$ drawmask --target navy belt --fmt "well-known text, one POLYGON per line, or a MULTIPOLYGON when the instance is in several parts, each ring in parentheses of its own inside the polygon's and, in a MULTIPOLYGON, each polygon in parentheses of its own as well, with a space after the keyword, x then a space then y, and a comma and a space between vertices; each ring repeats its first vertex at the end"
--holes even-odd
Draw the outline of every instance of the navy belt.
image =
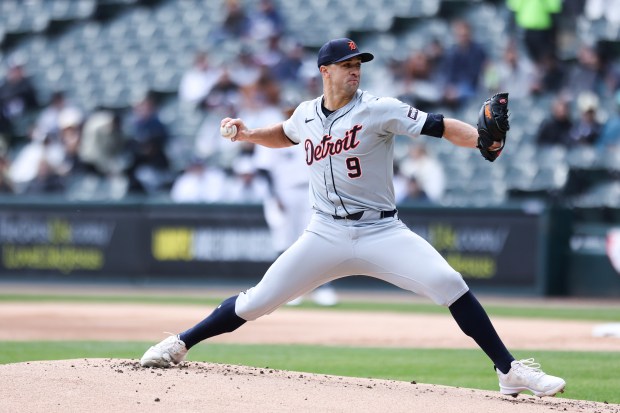
MULTIPOLYGON (((361 219, 365 211, 361 211, 356 213, 345 216, 332 215, 333 219, 339 220, 343 219, 352 220, 356 221, 361 219)), ((395 216, 397 212, 396 208, 395 210, 387 211, 380 211, 380 219, 391 217, 395 216)))

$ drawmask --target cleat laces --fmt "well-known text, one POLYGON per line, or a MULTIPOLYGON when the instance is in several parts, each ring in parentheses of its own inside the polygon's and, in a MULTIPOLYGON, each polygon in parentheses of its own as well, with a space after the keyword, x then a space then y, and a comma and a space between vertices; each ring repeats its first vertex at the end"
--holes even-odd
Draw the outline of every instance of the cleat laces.
POLYGON ((540 377, 546 374, 541 370, 541 364, 535 361, 533 357, 528 359, 522 359, 517 362, 519 367, 518 371, 529 375, 535 377, 540 377))

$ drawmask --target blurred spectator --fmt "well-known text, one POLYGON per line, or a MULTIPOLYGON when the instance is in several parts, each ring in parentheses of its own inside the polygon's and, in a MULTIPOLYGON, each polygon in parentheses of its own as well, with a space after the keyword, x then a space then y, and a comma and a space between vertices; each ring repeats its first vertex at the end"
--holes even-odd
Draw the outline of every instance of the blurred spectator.
POLYGON ((407 195, 407 183, 408 179, 402 172, 400 167, 399 162, 394 162, 393 169, 393 182, 395 198, 395 202, 398 206, 407 195))
POLYGON ((418 203, 429 202, 431 201, 421 186, 416 178, 412 176, 407 179, 406 191, 405 196, 401 199, 400 203, 404 205, 414 203, 418 203))
POLYGON ((610 116, 603 126, 601 133, 597 142, 596 143, 597 148, 601 153, 611 149, 620 150, 620 90, 615 95, 615 113, 610 116))
POLYGON ((53 168, 45 158, 41 158, 37 166, 37 172, 35 178, 29 182, 24 193, 33 195, 40 194, 62 194, 66 188, 66 179, 53 168))
POLYGON ((248 37, 250 33, 251 21, 239 0, 226 0, 225 11, 225 18, 220 28, 216 32, 215 36, 216 43, 230 39, 237 41, 242 40, 248 37))
POLYGON ((562 10, 562 0, 507 0, 507 7, 515 13, 515 21, 517 25, 522 31, 524 42, 530 58, 539 66, 548 58, 557 58, 556 29, 557 31, 556 17, 562 10))
MULTIPOLYGON (((279 106, 280 100, 280 91, 279 84, 264 74, 256 83, 244 86, 240 90, 240 99, 239 104, 235 106, 234 111, 223 115, 228 116, 233 112, 239 117, 243 118, 248 127, 256 127, 276 123, 282 119, 282 112, 279 106)), ((222 117, 217 118, 213 117, 208 125, 210 129, 206 130, 207 125, 201 128, 203 143, 200 148, 204 149, 217 150, 221 166, 231 169, 237 157, 253 154, 255 145, 248 142, 238 142, 234 143, 221 137, 219 133, 219 125, 222 117)))
POLYGON ((12 182, 9 173, 9 167, 10 163, 8 158, 7 158, 5 153, 0 153, 0 194, 9 194, 14 193, 13 183, 12 182))
POLYGON ((15 169, 13 170, 15 182, 22 185, 20 192, 32 194, 64 193, 68 186, 68 177, 76 176, 86 171, 85 165, 79 160, 78 151, 81 140, 81 134, 83 119, 83 113, 76 108, 66 107, 58 114, 58 134, 48 133, 41 142, 40 135, 34 133, 32 142, 23 148, 13 165, 15 169))
POLYGON ((607 0, 585 0, 584 13, 586 18, 593 21, 603 18, 605 9, 606 9, 605 4, 607 0))
POLYGON ((613 24, 617 27, 620 22, 620 0, 586 0, 584 11, 585 14, 588 19, 593 21, 595 20, 604 19, 613 24))
POLYGON ((282 57, 277 63, 270 68, 270 76, 282 83, 291 83, 298 87, 301 74, 301 68, 304 63, 305 55, 305 48, 300 44, 295 42, 286 48, 282 57))
POLYGON ((509 92, 511 99, 522 99, 527 97, 534 93, 539 92, 541 86, 534 66, 529 59, 520 57, 515 43, 511 42, 504 51, 502 60, 496 63, 489 65, 485 71, 484 78, 486 87, 492 94, 500 92, 509 92))
POLYGON ((255 60, 258 65, 265 68, 269 72, 280 62, 284 59, 285 55, 283 48, 283 39, 279 36, 275 35, 268 38, 265 43, 266 47, 258 50, 255 55, 255 60))
POLYGON ((210 66, 208 54, 203 51, 198 51, 195 55, 192 67, 183 74, 179 88, 179 99, 197 105, 202 105, 202 103, 222 78, 223 72, 221 69, 210 66))
POLYGON ((237 142, 232 142, 231 140, 222 138, 220 134, 220 125, 222 118, 229 116, 236 117, 236 105, 229 105, 214 107, 208 111, 195 137, 195 152, 199 157, 211 159, 213 163, 217 164, 223 167, 230 167, 233 159, 239 151, 240 147, 237 142))
POLYGON ((436 72, 427 55, 421 51, 417 51, 410 55, 405 62, 401 62, 397 64, 402 72, 401 79, 399 86, 400 91, 399 98, 424 111, 430 111, 437 105, 441 103, 442 99, 441 88, 435 76, 436 72))
POLYGON ((220 165, 225 168, 231 168, 234 158, 244 153, 253 153, 254 145, 246 142, 234 143, 221 137, 219 130, 220 121, 223 117, 232 115, 244 118, 247 125, 266 125, 274 123, 281 119, 281 110, 279 106, 280 92, 279 85, 271 79, 268 75, 259 73, 260 77, 253 83, 240 87, 238 100, 233 106, 232 104, 213 109, 214 113, 208 114, 200 128, 196 140, 196 149, 203 156, 215 157, 220 165))
POLYGON ((554 99, 551 105, 551 116, 544 119, 538 129, 535 140, 539 145, 563 145, 567 146, 569 141, 569 134, 573 125, 571 118, 571 113, 569 103, 565 97, 559 96, 554 99))
POLYGON ((578 97, 577 104, 580 114, 580 118, 578 122, 574 124, 569 133, 569 146, 584 145, 593 145, 599 137, 601 130, 601 125, 597 119, 598 103, 598 97, 594 94, 590 92, 584 92, 578 97))
POLYGON ((91 114, 84 123, 79 151, 79 158, 87 166, 89 170, 99 175, 104 176, 119 174, 126 166, 127 159, 124 151, 127 139, 122 129, 121 121, 121 117, 119 113, 109 110, 100 109, 91 114))
POLYGON ((447 51, 445 58, 445 62, 442 66, 442 76, 445 83, 444 98, 446 104, 456 107, 462 107, 472 97, 478 92, 479 84, 485 66, 487 61, 487 55, 483 48, 476 42, 472 38, 470 25, 465 20, 455 20, 452 24, 453 35, 455 42, 451 48, 447 51))
MULTIPOLYGON (((257 144, 254 151, 253 158, 256 167, 261 175, 266 177, 269 187, 269 195, 264 200, 264 215, 270 230, 274 250, 279 255, 295 242, 305 229, 310 221, 312 213, 308 192, 309 181, 308 170, 305 160, 305 152, 296 145, 275 150, 257 144)), ((285 113, 276 106, 278 100, 277 95, 272 98, 272 109, 268 115, 262 119, 270 124, 282 121, 289 117, 296 106, 289 105, 293 107, 285 113)))
POLYGON ((219 202, 223 199, 224 191, 226 184, 226 174, 217 166, 201 158, 195 157, 189 162, 184 171, 175 180, 171 189, 170 195, 173 202, 182 203, 210 203, 219 202))
POLYGON ((26 76, 24 66, 20 63, 13 63, 9 68, 5 81, 0 86, 0 100, 2 111, 7 118, 12 119, 17 117, 29 111, 38 109, 38 102, 37 93, 33 84, 28 76, 26 76))
POLYGON ((52 95, 49 104, 39 113, 36 123, 36 133, 45 136, 49 134, 56 136, 58 135, 59 131, 58 121, 61 111, 67 107, 72 107, 68 103, 64 91, 55 91, 52 95))
POLYGON ((153 193, 162 189, 171 182, 170 164, 165 149, 169 139, 168 128, 159 119, 157 102, 154 96, 150 93, 134 105, 134 110, 129 139, 129 149, 133 158, 128 171, 130 182, 130 191, 153 193))
POLYGON ((10 131, 11 135, 11 141, 24 133, 25 135, 25 130, 19 130, 18 124, 24 115, 30 114, 39 108, 37 92, 30 78, 26 74, 23 65, 19 62, 11 62, 6 78, 0 86, 0 110, 6 124, 4 128, 10 131))
POLYGON ((278 255, 283 252, 300 237, 309 223, 312 213, 308 193, 309 179, 304 150, 296 145, 275 150, 258 145, 255 149, 254 158, 255 165, 261 174, 267 178, 270 191, 268 196, 263 201, 265 219, 270 229, 274 249, 278 255))
POLYGON ((577 97, 583 92, 592 92, 602 96, 606 94, 608 89, 607 81, 608 77, 607 68, 602 62, 598 52, 595 48, 584 44, 579 48, 577 61, 571 68, 567 77, 564 89, 566 93, 570 93, 572 97, 577 97))
POLYGON ((226 167, 230 166, 230 161, 235 155, 239 149, 238 145, 228 139, 223 139, 220 135, 220 121, 227 116, 235 116, 241 99, 240 87, 230 79, 228 68, 223 71, 222 76, 204 102, 205 117, 196 134, 195 142, 196 152, 200 157, 207 158, 220 165, 226 167))
MULTIPOLYGON (((14 185, 14 188, 17 193, 22 193, 26 188, 28 183, 36 177, 39 169, 40 162, 51 152, 55 152, 57 146, 52 140, 51 135, 41 138, 32 132, 29 137, 31 141, 22 147, 16 154, 15 158, 11 164, 9 170, 9 176, 14 185)), ((62 153, 62 147, 59 147, 61 155, 62 153)))
POLYGON ((300 68, 299 75, 300 73, 300 97, 299 102, 310 99, 323 94, 323 88, 321 75, 316 66, 316 61, 310 61, 306 59, 300 68))
POLYGON ((239 117, 244 119, 244 121, 249 128, 253 128, 265 125, 270 125, 278 122, 282 120, 282 110, 280 107, 280 87, 278 83, 266 75, 260 78, 256 84, 242 88, 242 99, 239 108, 239 117))
MULTIPOLYGON (((10 177, 17 193, 23 192, 35 178, 39 179, 37 188, 45 187, 44 183, 49 180, 55 181, 54 175, 67 173, 71 170, 73 162, 68 158, 67 149, 72 150, 76 141, 76 137, 72 129, 80 127, 82 120, 82 114, 77 108, 68 107, 58 113, 58 133, 49 133, 42 135, 34 128, 29 135, 30 142, 19 149, 10 167, 10 177), (62 129, 67 129, 64 139, 61 133, 62 129)), ((79 143, 79 136, 77 142, 79 143)))
POLYGON ((417 143, 412 145, 409 153, 409 157, 403 160, 400 167, 404 176, 409 179, 415 178, 426 195, 434 202, 439 202, 444 195, 446 185, 445 174, 443 166, 435 157, 428 153, 425 145, 421 143, 417 143))
POLYGON ((13 137, 12 125, 8 118, 4 114, 0 109, 0 144, 4 147, 8 147, 12 143, 13 137))
POLYGON ((230 69, 225 67, 222 71, 222 73, 217 83, 213 87, 208 95, 203 99, 201 108, 208 112, 214 110, 224 107, 237 105, 239 100, 239 86, 231 77, 231 73, 230 69))
POLYGON ((444 63, 445 57, 445 49, 443 43, 437 38, 433 38, 428 45, 424 48, 424 53, 429 61, 429 64, 436 70, 441 67, 444 63))
POLYGON ((539 66, 540 86, 536 89, 543 93, 558 93, 562 91, 567 73, 567 67, 556 58, 551 56, 545 56, 539 66))
POLYGON ((242 87, 254 84, 257 82, 263 72, 260 65, 255 56, 248 48, 243 48, 237 59, 230 65, 228 73, 231 82, 237 86, 242 87))
POLYGON ((269 190, 268 183, 262 175, 259 175, 253 160, 252 156, 240 156, 233 161, 233 174, 226 186, 225 202, 234 203, 239 203, 262 204, 265 198, 269 196, 269 190))
POLYGON ((250 37, 255 40, 262 41, 283 34, 285 28, 284 21, 278 10, 275 6, 272 0, 259 0, 258 8, 250 17, 250 37))
POLYGON ((606 99, 608 98, 613 100, 615 97, 615 92, 620 90, 620 61, 612 47, 601 47, 599 43, 599 54, 605 74, 605 87, 602 93, 602 97, 606 99))
POLYGON ((74 108, 64 108, 60 113, 58 118, 59 136, 63 151, 63 157, 59 164, 49 166, 53 167, 55 172, 62 176, 67 176, 71 174, 77 174, 85 172, 86 168, 79 157, 78 153, 80 148, 83 122, 84 118, 82 112, 74 108))
POLYGON ((570 22, 574 22, 578 17, 583 15, 585 11, 585 7, 587 0, 563 0, 562 9, 562 15, 568 17, 570 22))

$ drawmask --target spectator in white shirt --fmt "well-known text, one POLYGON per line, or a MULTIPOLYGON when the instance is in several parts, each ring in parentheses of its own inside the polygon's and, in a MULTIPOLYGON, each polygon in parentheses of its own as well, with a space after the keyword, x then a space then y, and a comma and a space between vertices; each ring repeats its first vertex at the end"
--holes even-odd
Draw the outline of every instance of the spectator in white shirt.
POLYGON ((250 155, 244 155, 235 159, 233 163, 233 175, 226 186, 225 202, 234 203, 262 204, 264 200, 269 194, 269 187, 265 178, 258 174, 253 160, 250 155))
POLYGON ((446 184, 445 172, 443 166, 435 157, 428 153, 424 144, 414 144, 410 150, 410 156, 403 161, 401 165, 401 171, 405 176, 415 178, 430 200, 434 202, 439 202, 444 195, 446 184))
POLYGON ((198 51, 194 58, 193 66, 185 72, 181 79, 179 90, 179 98, 183 101, 197 105, 201 105, 211 91, 220 80, 223 74, 223 69, 212 67, 209 62, 209 58, 206 52, 198 51))
POLYGON ((219 167, 209 164, 204 159, 194 158, 188 164, 184 172, 176 178, 171 189, 170 196, 173 202, 180 203, 210 203, 219 202, 222 200, 226 183, 226 175, 219 167))

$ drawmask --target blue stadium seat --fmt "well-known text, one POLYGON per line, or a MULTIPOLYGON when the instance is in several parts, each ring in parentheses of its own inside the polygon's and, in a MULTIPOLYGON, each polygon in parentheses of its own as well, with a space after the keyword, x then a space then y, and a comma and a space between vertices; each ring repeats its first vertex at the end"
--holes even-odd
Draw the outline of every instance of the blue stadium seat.
POLYGON ((567 154, 566 158, 568 166, 573 169, 593 169, 599 167, 599 159, 594 148, 589 146, 579 146, 570 149, 567 154))

